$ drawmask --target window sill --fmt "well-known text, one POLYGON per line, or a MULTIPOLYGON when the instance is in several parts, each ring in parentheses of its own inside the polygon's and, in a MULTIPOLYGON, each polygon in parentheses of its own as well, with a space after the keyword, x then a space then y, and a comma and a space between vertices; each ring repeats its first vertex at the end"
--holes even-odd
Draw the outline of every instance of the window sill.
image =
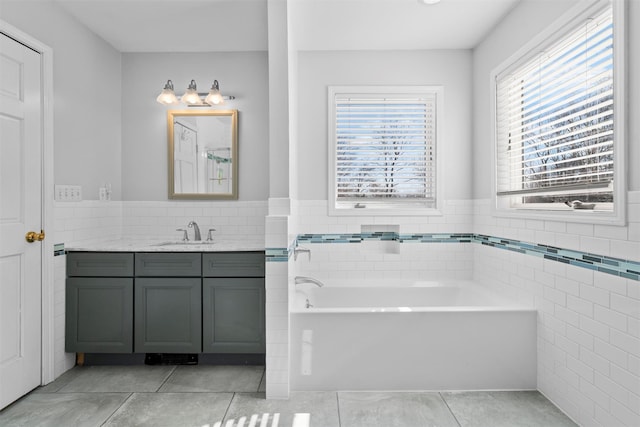
POLYGON ((597 209, 578 209, 555 207, 541 207, 513 208, 494 208, 492 215, 496 217, 543 220, 567 222, 577 223, 598 224, 625 226, 626 222, 625 212, 597 209))

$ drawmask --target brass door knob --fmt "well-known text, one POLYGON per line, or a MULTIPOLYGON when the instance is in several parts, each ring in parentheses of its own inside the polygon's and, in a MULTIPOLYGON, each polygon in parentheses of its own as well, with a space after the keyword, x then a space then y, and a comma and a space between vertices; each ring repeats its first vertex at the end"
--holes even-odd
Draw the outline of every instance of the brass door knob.
POLYGON ((30 243, 32 243, 35 241, 40 241, 44 240, 45 236, 45 233, 42 229, 40 233, 39 233, 32 231, 27 232, 25 236, 26 241, 30 243))

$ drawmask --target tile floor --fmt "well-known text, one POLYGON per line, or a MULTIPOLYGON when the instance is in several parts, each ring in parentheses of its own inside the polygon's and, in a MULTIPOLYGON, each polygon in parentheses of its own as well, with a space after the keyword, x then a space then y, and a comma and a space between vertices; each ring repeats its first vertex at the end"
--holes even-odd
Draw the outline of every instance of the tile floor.
POLYGON ((446 427, 533 427, 574 426, 576 425, 537 391, 513 392, 295 392, 289 400, 264 400, 264 367, 248 366, 99 366, 75 367, 49 385, 39 388, 0 412, 0 427, 15 426, 182 426, 195 427, 212 426, 218 421, 237 420, 241 417, 265 413, 280 414, 279 427, 291 427, 295 413, 309 413, 311 427, 356 427, 360 426, 411 427, 433 426, 446 427))

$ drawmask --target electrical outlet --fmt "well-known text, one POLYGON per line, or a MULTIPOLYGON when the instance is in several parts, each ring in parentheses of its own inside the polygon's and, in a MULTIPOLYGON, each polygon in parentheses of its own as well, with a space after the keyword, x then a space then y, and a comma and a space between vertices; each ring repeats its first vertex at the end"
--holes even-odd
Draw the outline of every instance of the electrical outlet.
POLYGON ((54 189, 55 199, 57 201, 69 202, 82 200, 82 186, 62 185, 55 185, 54 189))

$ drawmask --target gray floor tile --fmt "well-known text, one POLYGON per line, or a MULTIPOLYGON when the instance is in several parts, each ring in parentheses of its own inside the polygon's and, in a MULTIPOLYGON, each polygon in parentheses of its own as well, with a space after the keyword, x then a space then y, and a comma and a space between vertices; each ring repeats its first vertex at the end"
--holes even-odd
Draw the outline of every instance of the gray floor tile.
POLYGON ((461 392, 441 393, 444 399, 462 427, 484 427, 488 426, 495 427, 562 427, 577 426, 569 418, 537 391, 521 391, 517 392, 461 392))
POLYGON ((234 397, 228 411, 225 421, 232 419, 237 420, 243 416, 249 418, 252 414, 275 413, 280 413, 279 426, 287 427, 292 425, 295 414, 310 414, 310 427, 336 427, 340 425, 338 414, 338 406, 335 392, 292 392, 289 400, 266 400, 264 393, 237 393, 234 397))
POLYGON ((112 427, 119 426, 169 426, 173 427, 184 426, 200 426, 213 425, 218 421, 222 421, 234 393, 134 393, 104 425, 112 427))
POLYGON ((338 392, 341 427, 370 427, 374 426, 395 427, 415 427, 419 426, 458 427, 457 422, 438 393, 404 392, 338 392))
POLYGON ((61 388, 59 392, 156 392, 174 370, 175 366, 157 366, 137 365, 135 366, 98 366, 76 367, 77 373, 67 384, 61 388))
POLYGON ((54 393, 58 391, 68 384, 72 380, 78 376, 82 368, 76 366, 69 370, 64 373, 52 382, 44 386, 38 388, 32 393, 54 393))
POLYGON ((257 392, 264 372, 264 366, 223 366, 198 365, 194 366, 178 366, 159 391, 162 392, 257 392))
POLYGON ((92 393, 88 394, 74 393, 33 393, 0 412, 0 425, 4 427, 29 427, 36 426, 40 427, 81 426, 93 427, 102 425, 130 395, 130 393, 92 393))

